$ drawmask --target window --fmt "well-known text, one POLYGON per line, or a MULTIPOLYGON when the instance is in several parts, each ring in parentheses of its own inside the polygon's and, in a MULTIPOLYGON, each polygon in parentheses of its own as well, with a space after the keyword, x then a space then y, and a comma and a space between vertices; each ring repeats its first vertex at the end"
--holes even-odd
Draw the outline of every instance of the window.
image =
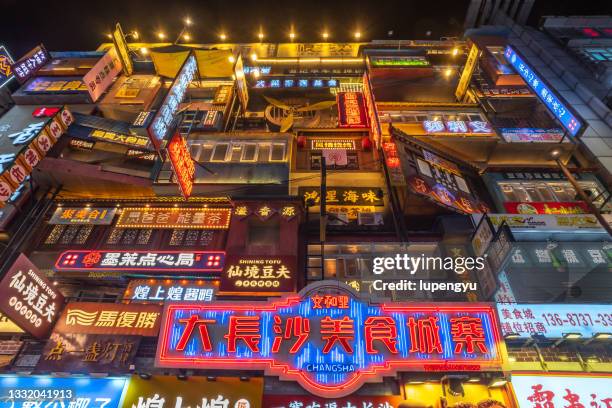
POLYGON ((285 156, 285 144, 277 143, 273 143, 272 146, 270 161, 283 161, 285 156))
POLYGON ((240 144, 232 144, 230 159, 228 159, 232 162, 239 162, 242 155, 242 150, 243 146, 240 144))
POLYGON ((212 153, 213 149, 213 145, 209 144, 203 144, 201 150, 200 149, 200 154, 197 160, 200 162, 210 162, 211 160, 212 153))
POLYGON ((58 244, 63 245, 76 244, 81 245, 85 244, 90 235, 93 230, 93 225, 54 225, 44 243, 48 245, 58 244))
POLYGON ((271 147, 269 144, 259 144, 258 162, 268 162, 269 160, 270 153, 271 147))
POLYGON ((212 156, 210 160, 212 162, 224 162, 229 148, 229 144, 225 143, 215 144, 213 151, 212 156))
POLYGON ((269 220, 263 221, 253 218, 249 220, 247 242, 250 248, 264 247, 277 249, 280 245, 280 224, 278 220, 269 220))
POLYGON ((256 161, 257 157, 257 144, 253 143, 245 143, 242 150, 242 154, 241 161, 246 162, 251 162, 256 161))
POLYGON ((106 240, 106 244, 111 245, 145 245, 149 243, 151 239, 152 233, 152 229, 135 229, 113 228, 108 236, 106 240))
POLYGON ((174 229, 170 237, 169 244, 171 246, 208 246, 212 241, 214 237, 214 231, 208 230, 198 230, 174 229))

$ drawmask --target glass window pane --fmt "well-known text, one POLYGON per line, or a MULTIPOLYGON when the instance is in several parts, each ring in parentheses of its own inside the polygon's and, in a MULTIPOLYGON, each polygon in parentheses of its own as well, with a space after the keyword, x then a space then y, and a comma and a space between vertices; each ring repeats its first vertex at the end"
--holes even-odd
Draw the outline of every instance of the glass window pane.
POLYGON ((243 146, 242 152, 242 156, 241 161, 256 161, 257 145, 253 143, 248 143, 243 146))
POLYGON ((276 143, 272 145, 272 151, 270 160, 273 161, 280 161, 284 160, 285 145, 276 143))
POLYGON ((216 162, 220 162, 225 161, 225 159, 227 152, 229 148, 229 145, 225 143, 223 143, 215 145, 211 160, 211 161, 216 162))
POLYGON ((271 147, 270 144, 260 144, 259 147, 258 162, 267 162, 269 161, 270 151, 271 147))

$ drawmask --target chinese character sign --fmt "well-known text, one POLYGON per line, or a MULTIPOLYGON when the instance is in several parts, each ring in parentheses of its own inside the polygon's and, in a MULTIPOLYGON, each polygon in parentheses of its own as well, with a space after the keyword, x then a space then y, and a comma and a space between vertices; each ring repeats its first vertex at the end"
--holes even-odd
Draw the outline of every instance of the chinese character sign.
POLYGON ((404 399, 400 396, 354 396, 330 399, 325 399, 311 396, 297 395, 270 395, 266 393, 263 398, 263 406, 273 408, 399 408, 404 399))
POLYGON ((113 82, 113 81, 122 70, 122 65, 115 47, 113 45, 109 50, 94 66, 83 78, 83 80, 91 97, 93 102, 96 102, 99 98, 113 82))
MULTIPOLYGON (((384 200, 377 187, 328 187, 326 193, 326 205, 371 206, 384 206, 384 200)), ((314 205, 320 205, 321 197, 320 187, 298 187, 298 195, 303 197, 305 201, 310 201, 314 205)))
POLYGON ((123 391, 128 379, 124 378, 92 378, 88 377, 70 378, 43 376, 25 376, 8 375, 0 377, 0 407, 25 408, 39 407, 58 408, 62 407, 101 408, 118 408, 123 391))
POLYGON ((193 187, 195 175, 195 166, 193 158, 191 156, 186 140, 177 131, 173 136, 170 141, 167 148, 169 158, 182 195, 186 199, 190 197, 193 187))
POLYGON ((569 109, 550 88, 546 85, 535 71, 516 52, 511 46, 506 46, 505 53, 505 58, 544 104, 559 121, 562 125, 572 136, 576 136, 582 127, 582 123, 577 117, 572 114, 569 109))
POLYGON ((120 228, 164 228, 173 229, 177 228, 186 229, 228 229, 231 217, 231 209, 227 208, 135 208, 127 207, 123 209, 117 222, 116 226, 120 228))
POLYGON ((536 334, 544 336, 551 339, 562 338, 564 333, 579 333, 586 339, 590 338, 597 333, 609 333, 612 325, 612 306, 607 305, 553 304, 546 305, 542 304, 518 304, 501 304, 497 306, 503 335, 513 334, 526 338, 536 334))
POLYGON ((93 302, 71 302, 65 308, 54 329, 58 333, 83 334, 113 334, 146 336, 153 337, 158 335, 161 313, 161 307, 157 305, 101 303, 93 302))
POLYGON ((32 76, 51 59, 49 54, 42 44, 37 46, 12 65, 11 69, 21 84, 23 83, 32 76))
POLYGON ((64 297, 24 254, 20 254, 0 283, 0 310, 11 320, 27 332, 38 338, 45 337, 53 326, 64 304, 64 297))
POLYGON ((231 255, 227 257, 226 265, 221 280, 220 290, 225 293, 244 294, 257 294, 259 293, 269 295, 276 293, 295 291, 297 271, 297 258, 294 256, 263 256, 231 255))
POLYGON ((129 372, 130 366, 134 361, 141 340, 141 336, 103 335, 71 334, 53 332, 46 344, 36 367, 38 372, 64 372, 88 374, 94 372, 101 372, 118 374, 129 372))
POLYGON ((139 271, 147 273, 171 273, 184 272, 198 273, 207 272, 222 272, 225 260, 225 252, 219 251, 157 251, 153 252, 141 251, 113 251, 81 250, 71 250, 61 253, 54 267, 58 272, 83 271, 139 271))
POLYGON ((170 88, 165 98, 159 108, 148 130, 151 141, 158 150, 161 147, 162 143, 168 134, 174 122, 176 114, 190 84, 196 78, 197 72, 197 63, 195 55, 190 53, 179 71, 170 88))
POLYGON ((53 214, 48 223, 54 225, 60 224, 62 225, 77 224, 100 225, 109 225, 111 224, 116 212, 116 208, 90 207, 58 207, 53 214))
POLYGON ((156 365, 162 367, 213 369, 240 369, 265 370, 267 374, 297 381, 308 391, 316 395, 331 398, 345 396, 356 390, 367 380, 379 380, 384 375, 391 375, 398 370, 435 371, 463 371, 497 369, 502 362, 502 347, 494 310, 491 306, 479 304, 375 304, 358 298, 349 287, 319 283, 305 288, 300 295, 267 302, 212 302, 208 304, 166 304, 157 352, 156 365))
POLYGON ((606 408, 612 405, 612 377, 584 374, 579 376, 565 375, 543 375, 537 376, 517 374, 513 374, 512 383, 518 403, 520 408, 581 408, 585 407, 600 408, 606 408))
POLYGON ((107 131, 99 129, 93 129, 89 135, 90 137, 101 140, 107 142, 137 147, 140 148, 148 148, 150 143, 148 138, 139 135, 125 134, 107 131))
POLYGON ((149 379, 144 380, 138 376, 132 376, 127 387, 122 407, 129 408, 262 408, 263 378, 252 377, 245 382, 236 377, 217 377, 211 382, 205 377, 189 376, 188 381, 180 380, 173 376, 153 376, 149 379))
POLYGON ((180 281, 176 280, 143 280, 131 280, 124 295, 124 300, 128 300, 131 303, 153 303, 176 302, 209 302, 214 300, 218 285, 217 281, 212 282, 202 281, 184 280, 180 281))
POLYGON ((367 112, 366 111, 363 93, 359 92, 338 92, 337 97, 338 115, 339 127, 356 128, 365 128, 369 127, 367 112))

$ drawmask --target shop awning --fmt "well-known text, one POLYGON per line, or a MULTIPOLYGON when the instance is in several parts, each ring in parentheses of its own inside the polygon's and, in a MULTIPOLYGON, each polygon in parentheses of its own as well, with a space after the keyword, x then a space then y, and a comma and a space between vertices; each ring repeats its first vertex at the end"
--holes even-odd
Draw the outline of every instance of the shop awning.
POLYGON ((231 77, 233 73, 233 63, 229 60, 232 54, 232 50, 210 50, 194 49, 177 45, 172 45, 166 47, 156 48, 150 51, 151 58, 155 67, 157 75, 171 78, 175 77, 189 54, 190 51, 194 51, 198 65, 200 79, 209 78, 224 78, 231 77))

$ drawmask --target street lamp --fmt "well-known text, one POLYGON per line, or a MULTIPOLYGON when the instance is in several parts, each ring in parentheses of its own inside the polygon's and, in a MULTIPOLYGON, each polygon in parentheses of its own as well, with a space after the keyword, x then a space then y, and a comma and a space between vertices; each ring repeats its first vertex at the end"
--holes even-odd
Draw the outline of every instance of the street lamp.
POLYGON ((185 32, 189 26, 190 26, 194 23, 192 21, 189 17, 185 17, 183 21, 183 26, 176 39, 173 44, 177 44, 180 40, 182 37, 185 41, 189 41, 191 38, 191 36, 185 32))
POLYGON ((157 33, 158 38, 163 41, 166 37, 165 33, 160 31, 160 32, 157 33))
POLYGON ((358 40, 361 38, 361 33, 360 31, 356 31, 354 34, 355 39, 358 40))
POLYGON ((258 34, 258 38, 261 42, 262 41, 264 37, 264 33, 260 31, 258 34))
POLYGON ((327 41, 329 37, 329 33, 326 31, 322 33, 322 36, 325 41, 327 41))
POLYGON ((225 41, 227 37, 225 33, 221 33, 219 36, 219 37, 221 41, 225 41))
POLYGON ((294 40, 296 36, 296 35, 292 30, 289 34, 290 40, 293 41, 294 41, 294 40))

